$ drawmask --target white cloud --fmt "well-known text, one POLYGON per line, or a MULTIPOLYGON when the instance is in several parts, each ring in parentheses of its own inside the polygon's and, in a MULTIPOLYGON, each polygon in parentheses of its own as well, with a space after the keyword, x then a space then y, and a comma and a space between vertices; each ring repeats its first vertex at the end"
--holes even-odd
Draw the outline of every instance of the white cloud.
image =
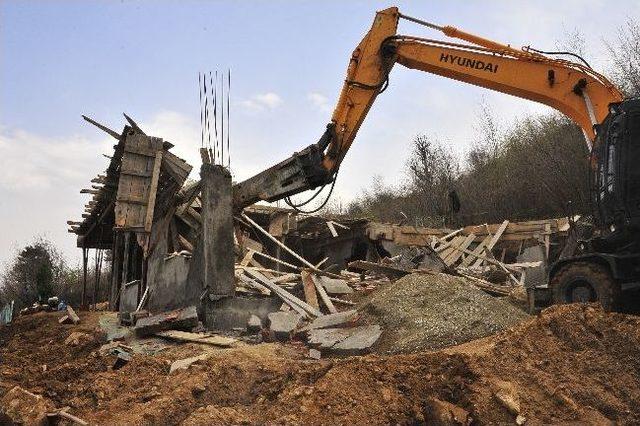
POLYGON ((317 108, 322 112, 326 112, 330 111, 329 101, 328 98, 320 93, 312 92, 307 95, 307 99, 317 108))
POLYGON ((41 136, 19 129, 10 129, 3 126, 0 130, 0 168, 4 171, 0 176, 0 191, 18 191, 56 188, 73 183, 78 183, 86 179, 88 173, 97 172, 104 168, 109 161, 100 154, 108 154, 111 150, 111 144, 104 142, 107 138, 102 141, 89 139, 77 136, 72 136, 64 138, 49 138, 41 136))
POLYGON ((271 110, 275 109, 280 106, 283 102, 282 98, 277 94, 273 92, 268 92, 266 93, 258 94, 254 95, 249 99, 244 100, 240 101, 240 105, 251 111, 271 110))

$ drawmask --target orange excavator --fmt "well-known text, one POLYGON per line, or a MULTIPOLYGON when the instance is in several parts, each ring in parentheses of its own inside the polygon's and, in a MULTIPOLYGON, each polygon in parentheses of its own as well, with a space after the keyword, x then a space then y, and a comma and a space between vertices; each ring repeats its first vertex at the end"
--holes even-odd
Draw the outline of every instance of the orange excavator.
POLYGON ((622 291, 640 286, 640 167, 634 166, 640 159, 640 99, 624 99, 623 95, 607 78, 595 71, 587 64, 554 58, 547 53, 528 47, 518 49, 465 32, 451 26, 441 26, 402 14, 394 6, 377 13, 371 28, 353 52, 348 65, 346 79, 330 122, 320 140, 282 162, 233 187, 234 207, 240 209, 261 200, 272 201, 283 199, 296 208, 302 205, 293 203, 289 197, 306 190, 320 188, 311 199, 315 198, 326 184, 334 184, 339 168, 371 106, 379 94, 387 88, 389 74, 395 64, 457 80, 548 105, 563 113, 581 127, 590 150, 592 200, 598 229, 590 239, 577 242, 571 253, 566 253, 548 269, 547 282, 529 290, 531 303, 549 301, 557 303, 598 300, 607 308, 614 308, 622 291), (445 41, 397 34, 399 19, 405 19, 440 32, 458 42, 445 41))

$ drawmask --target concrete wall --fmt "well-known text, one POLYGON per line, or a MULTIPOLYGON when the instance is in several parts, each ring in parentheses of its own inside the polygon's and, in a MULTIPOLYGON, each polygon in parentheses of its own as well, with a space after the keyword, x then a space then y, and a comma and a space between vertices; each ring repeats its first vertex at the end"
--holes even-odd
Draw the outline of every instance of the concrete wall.
POLYGON ((199 306, 202 288, 189 285, 187 278, 192 260, 181 256, 175 256, 165 260, 168 255, 167 250, 167 232, 169 221, 173 219, 173 211, 170 211, 167 216, 154 224, 150 237, 152 246, 148 262, 147 283, 149 290, 147 308, 152 314, 185 307, 192 305, 199 306))

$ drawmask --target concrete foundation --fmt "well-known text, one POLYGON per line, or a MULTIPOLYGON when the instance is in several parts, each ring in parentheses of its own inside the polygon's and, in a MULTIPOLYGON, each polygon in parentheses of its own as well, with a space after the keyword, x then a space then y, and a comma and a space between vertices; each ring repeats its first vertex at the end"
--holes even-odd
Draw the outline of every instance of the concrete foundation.
POLYGON ((230 330, 234 328, 245 328, 251 315, 256 315, 265 324, 269 313, 278 311, 282 304, 281 300, 275 297, 260 298, 238 297, 231 297, 212 301, 204 301, 205 319, 205 323, 208 328, 218 330, 230 330))

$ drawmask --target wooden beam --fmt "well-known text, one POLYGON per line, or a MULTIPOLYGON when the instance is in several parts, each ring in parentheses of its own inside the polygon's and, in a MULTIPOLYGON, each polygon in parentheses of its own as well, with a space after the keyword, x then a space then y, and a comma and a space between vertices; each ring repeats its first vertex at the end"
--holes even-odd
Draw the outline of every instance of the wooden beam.
POLYGON ((150 186, 149 191, 149 195, 147 203, 147 207, 144 225, 145 232, 149 233, 151 230, 155 205, 158 183, 159 181, 160 169, 162 158, 162 150, 158 150, 156 154, 150 186))
POLYGON ((309 262, 276 238, 250 218, 244 213, 240 215, 248 222, 271 240, 290 254, 309 268, 322 274, 336 278, 342 279, 343 277, 339 275, 335 274, 331 274, 320 270, 314 265, 309 262))
POLYGON ((302 281, 305 298, 306 302, 315 308, 319 310, 319 305, 316 292, 315 285, 310 273, 306 271, 302 271, 301 275, 302 281))
MULTIPOLYGON (((451 266, 457 262, 464 253, 460 251, 454 251, 448 255, 443 261, 447 266, 451 266)), ((467 249, 471 243, 475 240, 475 234, 469 234, 459 246, 461 248, 467 249)))
POLYGON ((315 276, 316 275, 311 275, 312 280, 314 285, 315 285, 316 289, 322 300, 325 305, 331 313, 337 313, 337 310, 330 299, 326 291, 322 285, 320 281, 319 277, 315 276))
MULTIPOLYGON (((485 250, 491 251, 502 235, 506 229, 509 224, 509 220, 505 220, 500 226, 489 242, 485 247, 485 250)), ((478 255, 476 260, 471 267, 479 267, 483 263, 483 259, 478 255)))

